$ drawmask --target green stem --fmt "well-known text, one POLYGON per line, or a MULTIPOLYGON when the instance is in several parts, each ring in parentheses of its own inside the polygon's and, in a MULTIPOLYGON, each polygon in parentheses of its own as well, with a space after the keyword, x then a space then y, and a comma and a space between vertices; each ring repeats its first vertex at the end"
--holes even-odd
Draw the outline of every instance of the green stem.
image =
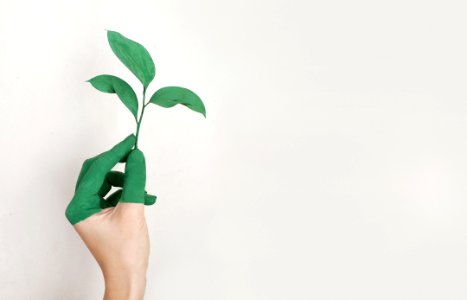
POLYGON ((138 141, 140 129, 140 127, 144 113, 147 103, 145 103, 146 87, 144 87, 143 90, 143 97, 142 104, 143 104, 140 116, 139 115, 139 120, 137 120, 136 134, 135 145, 135 149, 138 149, 138 141))

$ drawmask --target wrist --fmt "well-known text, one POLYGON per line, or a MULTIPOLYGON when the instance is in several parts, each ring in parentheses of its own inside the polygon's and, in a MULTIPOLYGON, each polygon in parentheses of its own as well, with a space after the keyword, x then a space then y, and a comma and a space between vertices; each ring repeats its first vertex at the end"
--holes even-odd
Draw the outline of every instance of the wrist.
POLYGON ((105 285, 105 291, 104 300, 142 300, 144 296, 144 293, 146 285, 146 273, 135 273, 119 272, 121 273, 116 273, 104 275, 105 285))

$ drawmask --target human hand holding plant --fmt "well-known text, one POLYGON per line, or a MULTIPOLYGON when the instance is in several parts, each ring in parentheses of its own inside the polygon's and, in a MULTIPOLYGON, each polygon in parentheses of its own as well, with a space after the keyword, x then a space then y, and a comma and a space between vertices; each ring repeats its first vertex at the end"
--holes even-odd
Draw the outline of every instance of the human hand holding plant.
MULTIPOLYGON (((136 136, 133 137, 129 136, 125 141, 135 139, 131 147, 137 150, 139 133, 146 106, 152 103, 164 107, 172 107, 178 104, 184 105, 192 110, 200 113, 206 116, 206 112, 205 107, 201 99, 193 92, 183 87, 169 86, 161 88, 154 93, 148 102, 146 102, 146 92, 147 88, 155 76, 155 65, 148 51, 140 44, 125 37, 119 33, 114 31, 107 31, 107 37, 112 50, 120 60, 139 80, 143 86, 143 93, 141 110, 138 117, 138 99, 134 91, 130 85, 123 80, 113 75, 100 75, 88 80, 95 88, 103 92, 110 93, 115 93, 134 116, 136 124, 136 136)), ((96 207, 83 209, 80 205, 73 206, 73 203, 82 203, 79 201, 72 201, 67 209, 67 216, 72 224, 74 224, 100 211, 102 204, 115 206, 121 195, 117 193, 106 198, 112 200, 103 202, 103 198, 109 190, 102 194, 100 188, 106 189, 110 185, 102 186, 107 182, 102 178, 88 176, 94 165, 94 168, 102 168, 101 161, 105 158, 98 158, 102 156, 106 157, 104 153, 86 161, 80 174, 77 185, 77 193, 74 198, 80 195, 79 199, 83 198, 79 192, 83 189, 78 189, 83 176, 87 176, 85 192, 86 197, 89 197, 84 201, 99 203, 96 207), (91 193, 87 192, 91 186, 91 193), (92 195, 93 202, 90 200, 92 195)), ((119 178, 121 187, 123 183, 124 175, 110 170, 117 162, 110 166, 105 165, 108 170, 107 179, 119 178)), ((150 200, 155 200, 155 196, 151 196, 150 200)), ((131 198, 125 202, 132 202, 131 198)), ((95 172, 92 174, 99 174, 95 172)))
POLYGON ((171 86, 159 88, 146 103, 146 90, 156 74, 154 63, 147 50, 139 44, 114 31, 108 31, 107 35, 110 46, 115 54, 141 82, 143 86, 142 100, 140 106, 136 94, 130 85, 123 80, 113 75, 100 75, 88 80, 98 90, 108 93, 115 93, 132 114, 136 123, 136 135, 131 135, 111 149, 85 161, 78 177, 74 196, 68 205, 65 214, 97 261, 103 272, 106 287, 104 299, 122 300, 143 299, 145 286, 149 252, 149 240, 143 204, 150 205, 155 203, 156 197, 146 193, 145 188, 146 172, 144 154, 137 148, 140 128, 146 106, 152 103, 166 108, 181 104, 206 116, 206 111, 203 102, 195 93, 183 87, 171 86), (118 162, 125 162, 125 173, 111 170, 118 162), (107 197, 112 186, 121 188, 107 197))

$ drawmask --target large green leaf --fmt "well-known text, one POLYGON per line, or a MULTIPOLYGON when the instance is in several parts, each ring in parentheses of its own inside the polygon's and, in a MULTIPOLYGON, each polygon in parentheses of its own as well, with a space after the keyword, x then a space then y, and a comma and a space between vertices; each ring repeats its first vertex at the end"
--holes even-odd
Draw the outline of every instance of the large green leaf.
POLYGON ((181 104, 186 106, 192 110, 198 112, 202 114, 206 117, 206 112, 205 107, 200 97, 190 90, 182 87, 172 86, 168 86, 160 89, 155 92, 150 99, 150 103, 153 103, 161 106, 167 108, 175 106, 177 104, 181 104))
POLYGON ((87 81, 100 91, 108 93, 116 93, 125 106, 129 109, 134 116, 137 117, 138 107, 138 102, 137 97, 130 85, 123 80, 115 76, 111 75, 99 75, 87 81))
POLYGON ((144 87, 147 87, 154 78, 155 74, 155 65, 148 51, 140 44, 127 38, 118 32, 112 31, 107 32, 108 41, 113 52, 126 67, 141 81, 144 87))

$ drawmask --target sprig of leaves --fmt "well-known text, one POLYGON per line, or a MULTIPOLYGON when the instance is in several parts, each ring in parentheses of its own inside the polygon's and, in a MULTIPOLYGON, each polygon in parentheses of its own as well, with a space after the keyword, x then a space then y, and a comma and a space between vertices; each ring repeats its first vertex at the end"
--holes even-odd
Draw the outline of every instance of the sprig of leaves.
POLYGON ((135 148, 137 148, 140 128, 146 106, 151 103, 156 104, 165 108, 169 108, 179 104, 183 105, 194 111, 202 114, 206 118, 206 110, 204 104, 198 95, 186 88, 175 86, 169 86, 161 88, 154 93, 146 104, 146 91, 149 85, 154 79, 156 71, 155 65, 148 51, 140 44, 130 39, 115 31, 107 31, 107 36, 109 44, 113 52, 118 58, 139 80, 143 86, 143 93, 141 107, 141 111, 138 117, 138 99, 135 92, 129 84, 123 80, 113 75, 99 75, 87 81, 98 90, 107 93, 115 93, 134 116, 136 123, 136 141, 135 148))

